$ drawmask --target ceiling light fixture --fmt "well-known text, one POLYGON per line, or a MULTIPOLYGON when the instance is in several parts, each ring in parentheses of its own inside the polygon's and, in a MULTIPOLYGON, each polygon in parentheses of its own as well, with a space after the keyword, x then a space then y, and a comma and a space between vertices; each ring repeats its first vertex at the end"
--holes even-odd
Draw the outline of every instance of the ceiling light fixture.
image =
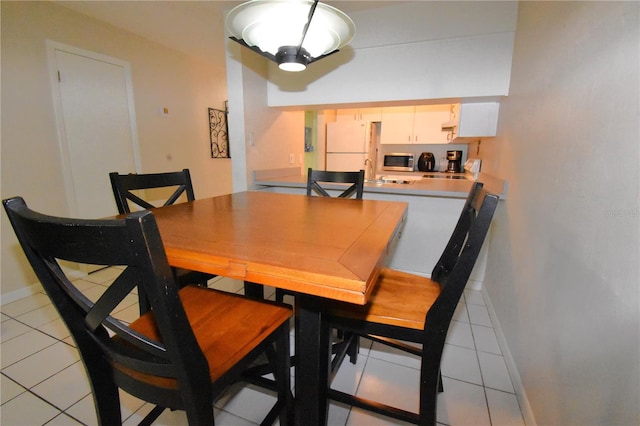
POLYGON ((233 40, 269 59, 277 63, 280 69, 287 71, 303 71, 307 65, 334 53, 351 41, 355 33, 355 25, 349 17, 338 9, 315 0, 251 0, 236 7, 229 12, 226 18, 226 26, 233 40))

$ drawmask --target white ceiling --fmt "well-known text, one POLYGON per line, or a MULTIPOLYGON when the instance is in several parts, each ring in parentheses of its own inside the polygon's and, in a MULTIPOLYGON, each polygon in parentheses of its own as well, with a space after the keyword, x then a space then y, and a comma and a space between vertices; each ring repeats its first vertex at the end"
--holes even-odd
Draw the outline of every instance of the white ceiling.
MULTIPOLYGON (((160 1, 146 0, 144 1, 54 1, 56 3, 80 13, 87 15, 174 49, 208 60, 215 60, 215 58, 224 58, 224 13, 243 1, 160 1)), ((350 1, 325 1, 325 2, 347 13, 381 7, 398 1, 378 1, 352 0, 350 1)))

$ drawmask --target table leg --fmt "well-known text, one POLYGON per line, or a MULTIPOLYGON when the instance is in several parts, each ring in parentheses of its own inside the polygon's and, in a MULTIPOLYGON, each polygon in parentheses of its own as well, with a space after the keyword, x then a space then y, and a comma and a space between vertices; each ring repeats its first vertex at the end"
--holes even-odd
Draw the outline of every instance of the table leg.
POLYGON ((301 426, 326 425, 328 413, 328 375, 330 367, 330 329, 324 320, 318 298, 299 294, 296 296, 295 341, 296 364, 295 379, 295 390, 296 424, 301 426))
POLYGON ((248 281, 244 281, 244 293, 246 297, 257 300, 264 300, 264 289, 263 285, 254 283, 248 281))

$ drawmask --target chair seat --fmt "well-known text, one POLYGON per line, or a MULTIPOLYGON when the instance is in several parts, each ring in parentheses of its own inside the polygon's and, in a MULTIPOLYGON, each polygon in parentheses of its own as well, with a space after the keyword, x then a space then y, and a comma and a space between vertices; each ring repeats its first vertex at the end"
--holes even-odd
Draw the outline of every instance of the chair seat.
POLYGON ((440 284, 428 278, 391 269, 385 268, 381 273, 367 304, 363 306, 356 306, 352 304, 336 303, 329 302, 327 308, 330 316, 412 329, 417 330, 423 330, 427 313, 441 292, 440 284))
MULTIPOLYGON (((187 286, 179 291, 180 298, 196 339, 208 363, 212 382, 217 380, 261 343, 280 326, 291 318, 292 310, 288 307, 273 303, 251 300, 244 297, 206 288, 187 286)), ((157 341, 162 342, 152 312, 148 312, 129 325, 132 329, 157 341)), ((177 383, 175 379, 143 374, 118 365, 114 365, 122 372, 150 384, 170 389, 177 389, 177 383)))

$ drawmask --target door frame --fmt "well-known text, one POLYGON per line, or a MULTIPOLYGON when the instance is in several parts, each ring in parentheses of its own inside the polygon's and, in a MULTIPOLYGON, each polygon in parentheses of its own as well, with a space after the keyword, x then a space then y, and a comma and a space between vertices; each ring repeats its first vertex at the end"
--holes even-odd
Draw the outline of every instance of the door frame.
POLYGON ((56 119, 57 137, 68 208, 71 215, 78 215, 78 208, 71 169, 68 140, 66 134, 61 95, 58 77, 58 68, 56 58, 56 50, 89 58, 95 60, 123 67, 125 75, 125 81, 128 106, 133 156, 136 174, 141 172, 141 163, 133 89, 133 83, 130 63, 116 58, 46 39, 46 45, 48 68, 52 93, 53 105, 56 119))

